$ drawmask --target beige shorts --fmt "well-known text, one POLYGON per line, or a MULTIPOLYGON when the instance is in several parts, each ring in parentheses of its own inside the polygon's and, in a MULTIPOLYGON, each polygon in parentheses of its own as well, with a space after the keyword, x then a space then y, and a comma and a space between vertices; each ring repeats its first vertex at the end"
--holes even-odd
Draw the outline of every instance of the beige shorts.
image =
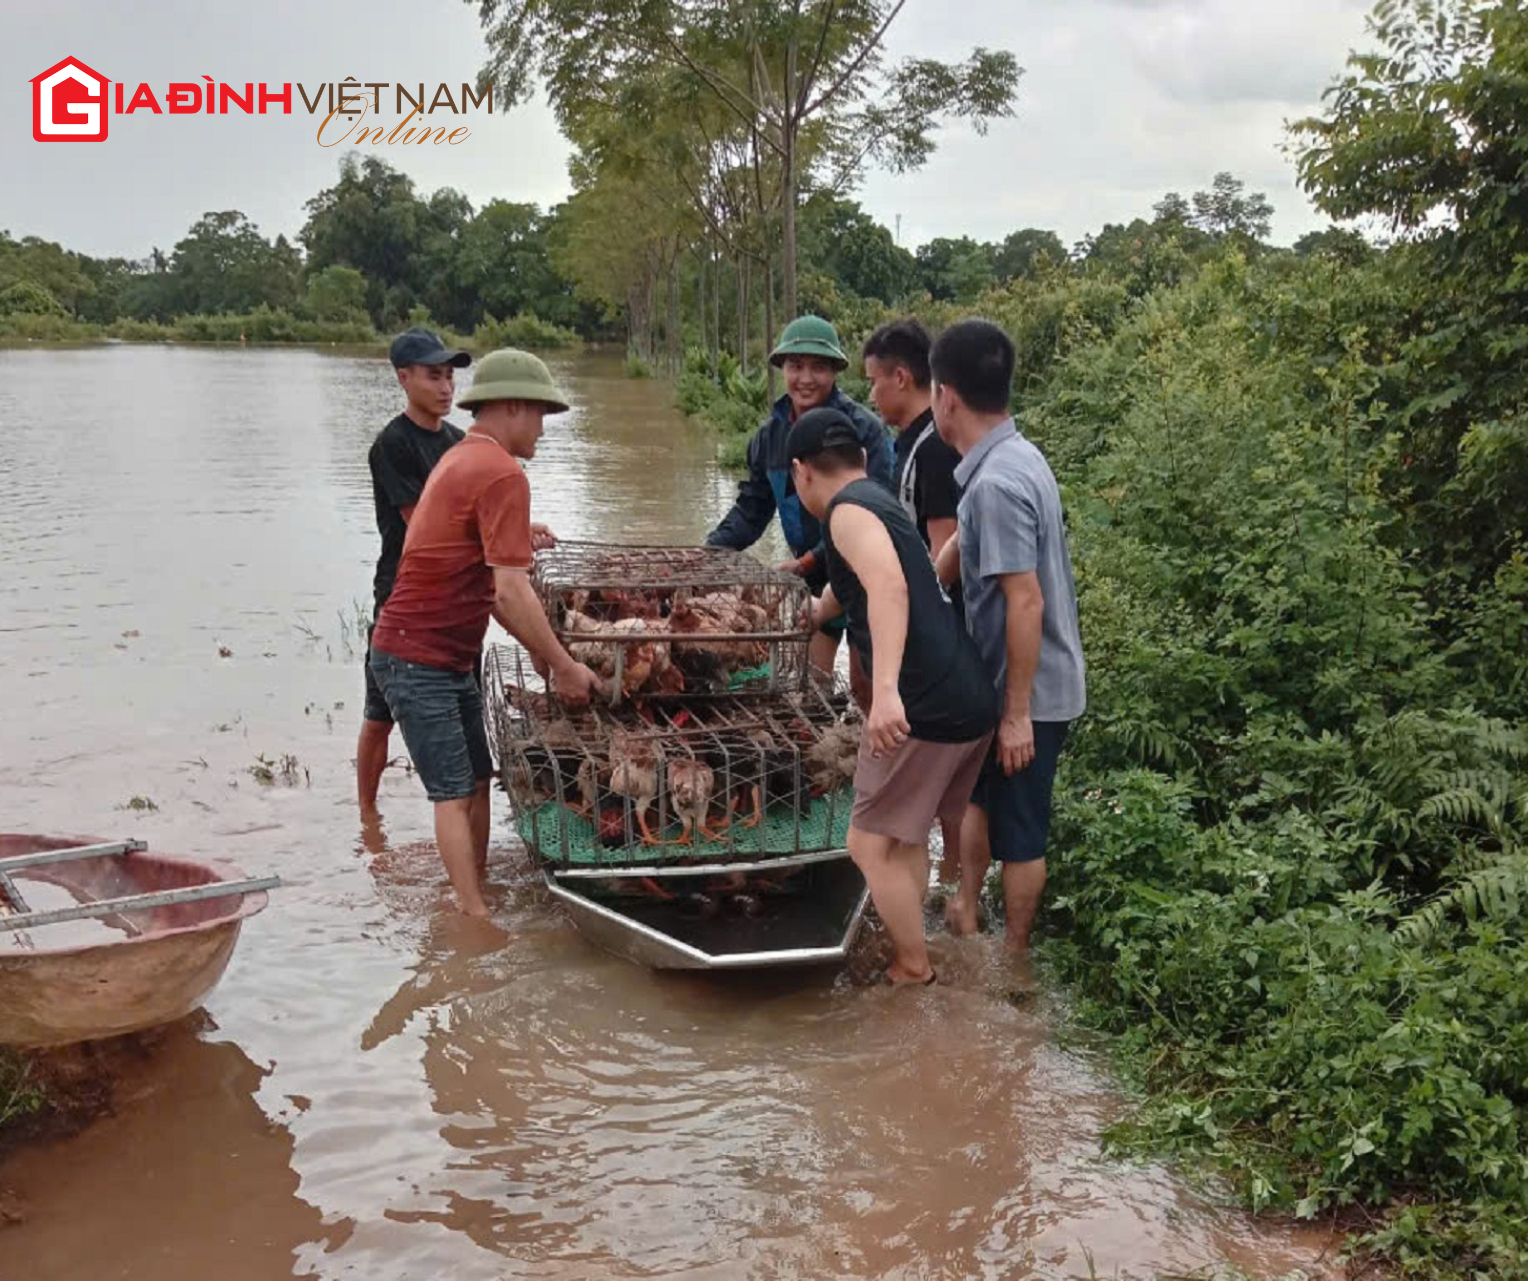
POLYGON ((850 825, 858 830, 887 837, 904 844, 921 845, 927 842, 936 816, 964 806, 972 792, 991 744, 991 734, 978 740, 949 744, 909 738, 895 753, 877 759, 870 750, 867 737, 862 737, 855 774, 855 799, 850 825))

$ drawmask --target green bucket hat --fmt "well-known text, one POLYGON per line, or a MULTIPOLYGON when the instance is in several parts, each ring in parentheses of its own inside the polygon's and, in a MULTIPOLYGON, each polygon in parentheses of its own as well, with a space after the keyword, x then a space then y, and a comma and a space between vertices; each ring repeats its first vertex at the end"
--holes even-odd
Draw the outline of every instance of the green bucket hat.
POLYGON ((830 360, 841 370, 847 367, 849 361, 842 350, 834 327, 825 319, 812 315, 805 315, 794 320, 785 327, 778 343, 769 358, 771 364, 780 367, 786 357, 793 355, 816 356, 830 360))
POLYGON ((541 402, 547 405, 550 413, 566 412, 570 407, 566 396, 557 388, 545 363, 530 352, 511 348, 490 351, 477 365, 474 379, 470 387, 457 398, 457 405, 467 410, 495 400, 520 400, 541 402))

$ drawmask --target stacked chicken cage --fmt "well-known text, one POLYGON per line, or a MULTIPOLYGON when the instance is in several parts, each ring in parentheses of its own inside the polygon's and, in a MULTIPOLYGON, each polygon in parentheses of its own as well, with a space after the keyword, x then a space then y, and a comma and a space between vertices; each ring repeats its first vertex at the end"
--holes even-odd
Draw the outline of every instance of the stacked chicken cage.
POLYGON ((800 577, 765 568, 746 555, 719 549, 566 543, 538 555, 532 579, 549 621, 568 651, 607 681, 607 692, 582 709, 562 704, 518 645, 493 646, 484 667, 485 698, 501 776, 512 802, 515 825, 530 851, 561 877, 646 878, 701 867, 750 870, 805 864, 843 851, 852 805, 852 778, 859 737, 859 713, 842 687, 814 673, 808 660, 811 597, 800 577))

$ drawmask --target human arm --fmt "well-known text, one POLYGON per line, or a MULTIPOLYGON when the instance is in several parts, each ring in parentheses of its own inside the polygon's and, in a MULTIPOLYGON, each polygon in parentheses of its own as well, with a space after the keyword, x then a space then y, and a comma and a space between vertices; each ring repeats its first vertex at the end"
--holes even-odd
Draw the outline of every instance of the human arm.
POLYGON ((1027 767, 1034 758, 1034 731, 1030 711, 1032 686, 1040 655, 1044 601, 1037 574, 1031 571, 1000 575, 999 580, 1006 604, 1006 678, 1002 714, 997 736, 999 759, 1005 773, 1010 775, 1027 767))
POLYGON ((966 550, 973 561, 965 567, 967 580, 993 583, 1003 594, 1005 624, 1003 636, 1006 672, 1002 711, 996 742, 1000 764, 1008 775, 1027 767, 1034 755, 1031 692, 1040 654, 1044 601, 1038 578, 1040 522, 1032 488, 1020 479, 971 486, 963 500, 962 524, 970 520, 970 545, 966 550))
POLYGON ((831 514, 834 545, 865 588, 872 650, 872 702, 865 731, 873 751, 879 754, 895 751, 911 732, 898 687, 908 628, 909 598, 905 576, 891 538, 882 522, 867 509, 842 503, 831 514))
MULTIPOLYGON (((957 521, 953 516, 944 518, 931 518, 926 521, 931 554, 936 560, 946 544, 953 540, 957 529, 957 521)), ((955 552, 958 574, 958 545, 955 552)))
POLYGON ((770 485, 762 454, 760 433, 756 433, 748 445, 747 456, 748 475, 739 483, 737 495, 729 512, 707 537, 705 545, 741 551, 751 547, 767 530, 776 510, 774 492, 770 485))
POLYGON ((581 704, 602 685, 596 674, 574 660, 554 634, 527 574, 533 562, 533 534, 529 518, 530 504, 529 484, 518 467, 488 485, 477 500, 476 511, 485 562, 492 567, 494 583, 493 618, 528 649, 538 670, 545 669, 554 692, 570 703, 581 704))
POLYGON ((954 474, 960 463, 960 455, 935 434, 927 437, 918 448, 915 504, 926 525, 931 554, 935 558, 957 531, 960 490, 954 474))
POLYGON ((495 596, 492 608, 496 621, 527 648, 538 668, 545 667, 555 693, 570 704, 581 704, 602 687, 600 679, 592 670, 574 660, 553 632, 524 568, 495 566, 493 571, 495 596))
POLYGON ((934 557, 936 574, 942 586, 948 589, 958 582, 961 576, 961 565, 959 537, 949 537, 934 557))
POLYGON ((842 614, 843 608, 833 591, 831 586, 827 586, 813 604, 812 623, 814 627, 819 628, 842 614))

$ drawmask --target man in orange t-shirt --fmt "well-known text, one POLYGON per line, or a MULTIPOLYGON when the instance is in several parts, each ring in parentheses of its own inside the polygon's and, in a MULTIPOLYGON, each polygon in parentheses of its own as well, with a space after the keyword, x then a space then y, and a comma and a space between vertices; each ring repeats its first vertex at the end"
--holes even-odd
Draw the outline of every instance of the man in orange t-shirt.
POLYGON ((601 685, 595 673, 573 660, 556 638, 527 577, 533 558, 529 483, 517 459, 533 458, 545 415, 569 408, 544 363, 529 353, 506 348, 483 358, 472 386, 456 403, 474 412, 474 425, 432 470, 409 523, 395 585, 374 626, 369 663, 434 808, 437 844, 463 913, 488 916, 483 890, 490 822, 489 782, 493 772, 480 691, 473 674, 491 616, 526 646, 562 700, 580 705, 601 685))

